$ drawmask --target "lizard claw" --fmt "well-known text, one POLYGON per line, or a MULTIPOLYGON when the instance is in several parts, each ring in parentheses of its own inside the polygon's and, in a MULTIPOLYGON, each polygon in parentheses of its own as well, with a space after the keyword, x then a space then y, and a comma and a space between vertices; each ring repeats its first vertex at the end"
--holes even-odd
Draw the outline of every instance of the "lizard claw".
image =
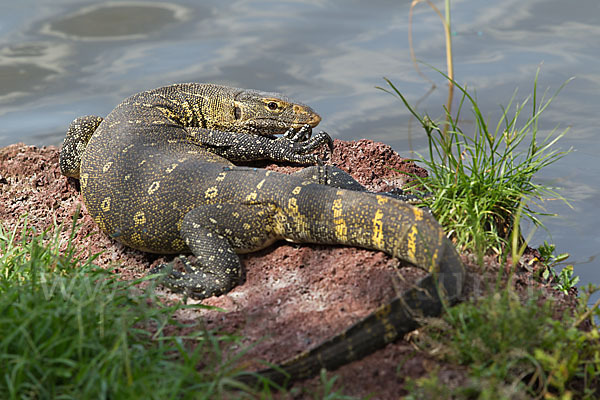
POLYGON ((298 130, 297 134, 300 135, 300 141, 305 141, 311 138, 312 134, 312 128, 310 125, 306 124, 304 126, 298 130))
POLYGON ((291 139, 295 133, 296 132, 294 128, 290 128, 281 136, 284 138, 288 139, 292 140, 291 139))
MULTIPOLYGON (((326 144, 329 152, 325 151, 322 161, 328 162, 331 158, 333 154, 334 148, 333 140, 330 135, 323 131, 319 131, 312 140, 319 143, 319 146, 326 144)), ((321 163, 318 165, 322 165, 322 162, 321 163)))
POLYGON ((283 137, 294 142, 303 142, 311 138, 312 134, 312 128, 309 124, 304 124, 300 129, 296 130, 293 128, 289 128, 283 135, 283 137))
POLYGON ((319 134, 320 135, 326 136, 327 140, 327 147, 328 145, 330 155, 332 155, 334 150, 334 143, 332 138, 326 132, 322 131, 320 131, 319 134))
POLYGON ((167 280, 172 279, 180 279, 184 274, 181 272, 174 268, 176 260, 179 259, 183 265, 187 273, 191 273, 189 260, 184 255, 180 255, 174 259, 170 262, 160 264, 151 269, 149 272, 150 275, 155 274, 162 274, 165 276, 163 278, 167 280))
POLYGON ((273 146, 273 153, 279 153, 269 158, 274 160, 292 162, 302 164, 313 164, 323 165, 323 161, 319 159, 316 154, 309 154, 326 144, 332 154, 333 150, 333 141, 329 135, 325 132, 321 131, 311 137, 312 133, 312 129, 309 125, 305 125, 297 131, 289 130, 282 136, 277 138, 272 142, 273 146))
POLYGON ((178 278, 182 275, 179 271, 175 270, 173 265, 174 261, 167 263, 163 263, 156 266, 149 271, 149 275, 159 274, 164 275, 161 279, 172 277, 178 278))

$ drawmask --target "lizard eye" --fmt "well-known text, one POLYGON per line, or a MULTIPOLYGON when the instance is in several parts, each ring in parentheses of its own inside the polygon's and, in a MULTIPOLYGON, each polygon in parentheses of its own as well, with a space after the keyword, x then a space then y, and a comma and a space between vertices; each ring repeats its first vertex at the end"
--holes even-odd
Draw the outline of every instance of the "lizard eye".
POLYGON ((238 107, 234 107, 234 118, 239 120, 241 117, 241 109, 238 107))
POLYGON ((277 109, 278 107, 277 103, 273 102, 269 102, 267 105, 268 109, 273 111, 277 109))

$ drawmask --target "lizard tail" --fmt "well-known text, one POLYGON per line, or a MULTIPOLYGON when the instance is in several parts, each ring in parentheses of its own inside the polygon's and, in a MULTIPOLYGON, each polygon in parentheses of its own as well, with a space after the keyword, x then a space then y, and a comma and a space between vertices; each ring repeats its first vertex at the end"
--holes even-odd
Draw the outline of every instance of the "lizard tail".
POLYGON ((88 142, 97 128, 103 120, 103 117, 89 115, 75 119, 70 125, 60 151, 59 160, 60 169, 63 175, 68 177, 79 178, 81 159, 88 142))
POLYGON ((333 370, 352 361, 357 360, 398 339, 418 327, 420 318, 441 315, 445 304, 456 302, 461 294, 465 275, 464 267, 455 247, 432 216, 427 213, 399 201, 376 196, 344 192, 346 199, 356 196, 361 196, 360 204, 349 209, 349 215, 336 209, 336 202, 332 203, 335 216, 345 220, 345 224, 338 222, 336 226, 344 226, 340 233, 347 237, 346 243, 363 247, 376 248, 398 258, 428 269, 430 273, 410 289, 401 294, 349 328, 344 332, 297 356, 279 365, 253 373, 241 375, 235 379, 254 387, 263 377, 279 385, 288 385, 292 380, 309 378, 319 373, 322 368, 333 370), (373 230, 367 236, 354 234, 350 216, 358 211, 361 216, 372 215, 373 230), (386 218, 379 217, 381 211, 386 218))

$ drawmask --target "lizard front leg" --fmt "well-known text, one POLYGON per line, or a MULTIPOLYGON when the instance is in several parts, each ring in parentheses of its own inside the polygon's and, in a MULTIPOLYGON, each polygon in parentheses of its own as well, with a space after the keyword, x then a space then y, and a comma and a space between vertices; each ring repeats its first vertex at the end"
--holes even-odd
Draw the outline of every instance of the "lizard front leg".
POLYGON ((321 160, 314 154, 307 154, 326 144, 332 151, 333 141, 327 133, 320 132, 311 137, 306 128, 302 128, 296 133, 288 132, 282 136, 275 138, 243 133, 216 131, 195 127, 187 127, 186 130, 192 141, 201 145, 212 152, 231 161, 247 161, 266 160, 304 164, 319 164, 321 160))
POLYGON ((188 261, 186 257, 180 257, 184 264, 185 272, 173 271, 173 265, 163 264, 153 269, 150 273, 166 273, 162 283, 176 291, 184 292, 193 298, 201 299, 226 293, 239 283, 241 276, 241 264, 237 253, 257 250, 271 243, 274 239, 266 228, 274 213, 270 206, 259 204, 212 204, 199 206, 186 214, 183 220, 180 233, 187 246, 196 258, 195 262, 188 261))

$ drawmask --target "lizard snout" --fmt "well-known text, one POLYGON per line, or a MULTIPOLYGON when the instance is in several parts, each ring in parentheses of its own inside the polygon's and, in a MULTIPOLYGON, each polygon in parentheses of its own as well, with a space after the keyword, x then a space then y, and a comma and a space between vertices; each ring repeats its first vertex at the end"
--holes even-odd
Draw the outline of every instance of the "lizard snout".
POLYGON ((321 117, 314 111, 310 107, 297 104, 293 106, 293 113, 295 114, 295 118, 294 123, 301 126, 301 125, 308 124, 313 128, 317 126, 321 121, 321 117))
POLYGON ((321 117, 317 114, 315 112, 312 117, 307 123, 312 127, 316 127, 320 122, 321 121, 321 117))

